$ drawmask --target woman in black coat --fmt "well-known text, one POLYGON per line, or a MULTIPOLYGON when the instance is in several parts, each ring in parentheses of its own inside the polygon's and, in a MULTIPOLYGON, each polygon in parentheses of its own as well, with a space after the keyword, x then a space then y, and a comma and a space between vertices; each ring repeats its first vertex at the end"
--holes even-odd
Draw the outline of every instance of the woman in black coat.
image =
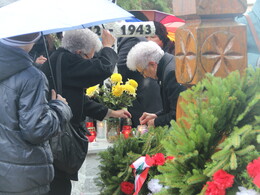
MULTIPOLYGON (((73 116, 71 123, 75 128, 80 129, 81 127, 81 122, 86 118, 84 117, 89 116, 98 120, 102 120, 106 117, 123 117, 125 118, 130 116, 130 112, 123 110, 113 111, 102 105, 91 100, 84 95, 85 89, 94 85, 101 83, 113 73, 117 59, 117 55, 111 46, 115 43, 115 39, 108 31, 104 30, 102 38, 102 45, 97 35, 88 29, 83 29, 79 30, 75 30, 66 32, 62 40, 62 47, 57 49, 51 56, 50 58, 53 74, 56 79, 56 70, 55 66, 59 55, 62 55, 61 62, 62 95, 65 97, 72 110, 73 116), (97 57, 93 58, 94 54, 99 51, 97 57)), ((51 185, 51 190, 49 194, 54 195, 66 195, 71 193, 71 184, 70 180, 78 180, 77 173, 71 175, 59 170, 55 166, 55 178, 51 185)), ((42 70, 47 76, 50 83, 50 88, 53 88, 53 81, 48 64, 46 63, 42 66, 42 70)))

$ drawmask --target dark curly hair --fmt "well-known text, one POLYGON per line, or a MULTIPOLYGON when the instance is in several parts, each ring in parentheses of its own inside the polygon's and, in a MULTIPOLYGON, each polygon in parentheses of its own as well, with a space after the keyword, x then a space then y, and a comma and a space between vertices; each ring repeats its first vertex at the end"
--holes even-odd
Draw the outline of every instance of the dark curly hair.
POLYGON ((175 47, 175 43, 173 42, 167 37, 168 33, 166 28, 162 23, 154 21, 155 29, 156 29, 155 33, 163 43, 163 47, 162 49, 166 52, 173 54, 174 54, 175 47))

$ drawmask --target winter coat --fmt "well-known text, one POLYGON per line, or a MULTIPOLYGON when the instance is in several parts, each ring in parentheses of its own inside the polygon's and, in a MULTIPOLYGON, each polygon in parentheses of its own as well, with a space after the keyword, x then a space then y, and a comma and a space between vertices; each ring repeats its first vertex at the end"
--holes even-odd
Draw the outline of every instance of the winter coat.
MULTIPOLYGON (((56 78, 56 66, 58 55, 63 52, 61 63, 62 91, 62 96, 65 97, 68 103, 72 110, 73 116, 71 122, 76 126, 80 125, 80 122, 84 120, 86 115, 90 115, 93 116, 91 112, 96 111, 95 118, 101 121, 105 116, 107 112, 108 108, 96 103, 88 98, 85 97, 85 89, 87 88, 103 82, 106 79, 113 73, 117 60, 117 56, 113 49, 106 47, 99 52, 98 56, 92 59, 83 59, 79 54, 74 54, 63 48, 60 48, 53 52, 50 58, 51 64, 53 68, 54 77, 56 78)), ((49 67, 46 62, 41 69, 46 75, 48 79, 50 84, 50 88, 54 88, 53 85, 53 80, 52 80, 49 67)))
POLYGON ((163 105, 163 111, 156 114, 158 116, 155 120, 155 126, 161 126, 170 125, 170 121, 172 120, 176 120, 176 111, 177 101, 180 93, 186 89, 186 88, 177 82, 175 74, 175 60, 173 55, 166 53, 165 53, 161 60, 159 62, 157 70, 157 74, 159 85, 160 83, 161 94, 163 105))
POLYGON ((151 78, 145 78, 137 71, 132 71, 127 68, 126 63, 128 53, 132 47, 141 41, 146 41, 146 38, 136 37, 128 37, 120 40, 118 47, 118 72, 122 75, 124 83, 128 79, 135 79, 138 83, 137 94, 136 99, 133 103, 133 106, 128 108, 128 109, 132 116, 132 120, 133 128, 140 124, 139 119, 142 116, 143 112, 154 113, 162 110, 162 102, 160 94, 160 87, 157 81, 151 78))
POLYGON ((47 80, 44 74, 32 65, 32 61, 28 53, 22 49, 5 45, 0 42, 0 114, 1 112, 0 122, 0 195, 37 195, 49 192, 49 185, 54 176, 53 159, 48 140, 60 131, 60 123, 64 120, 69 121, 72 115, 70 108, 60 100, 53 100, 48 103, 46 98, 48 91, 47 80))
MULTIPOLYGON (((53 74, 56 79, 56 67, 57 59, 60 53, 64 53, 63 54, 61 61, 62 92, 62 95, 67 101, 72 110, 73 116, 71 123, 77 128, 81 128, 81 123, 85 118, 87 116, 94 118, 98 120, 103 120, 108 112, 108 108, 96 102, 85 96, 85 89, 87 88, 103 82, 106 79, 113 73, 117 59, 117 55, 112 48, 105 47, 99 52, 95 58, 91 59, 83 59, 79 54, 74 54, 63 48, 59 48, 55 51, 53 53, 50 58, 53 74)), ((49 81, 50 85, 50 89, 54 88, 53 85, 53 80, 51 76, 49 65, 46 63, 40 68, 46 75, 49 81)), ((59 177, 66 177, 72 180, 78 180, 77 173, 70 175, 66 173, 55 168, 55 174, 59 177)))
MULTIPOLYGON (((241 16, 243 17, 236 18, 236 21, 240 23, 247 24, 247 43, 248 61, 248 65, 252 65, 254 67, 260 67, 260 52, 258 49, 253 36, 246 19, 245 16, 241 16)), ((254 26, 259 40, 260 40, 260 0, 257 0, 254 5, 252 9, 248 14, 250 17, 254 26)))

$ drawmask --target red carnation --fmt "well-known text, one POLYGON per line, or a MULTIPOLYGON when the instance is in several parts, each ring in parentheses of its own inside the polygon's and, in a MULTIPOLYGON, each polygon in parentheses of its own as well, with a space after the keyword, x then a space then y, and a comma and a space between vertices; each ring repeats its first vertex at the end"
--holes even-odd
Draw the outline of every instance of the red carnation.
POLYGON ((172 156, 168 156, 164 159, 167 160, 172 160, 176 157, 172 156))
POLYGON ((222 169, 218 170, 218 171, 214 173, 213 177, 213 181, 217 184, 219 185, 219 187, 224 189, 232 187, 232 186, 234 182, 234 176, 230 174, 229 174, 223 170, 222 169))
POLYGON ((212 181, 211 182, 207 182, 207 186, 206 195, 225 195, 225 189, 219 187, 219 186, 216 182, 212 181))
POLYGON ((254 178, 253 182, 259 189, 260 187, 260 174, 259 174, 254 178))
POLYGON ((154 165, 158 165, 156 166, 160 165, 164 165, 165 161, 165 159, 164 154, 160 153, 155 154, 152 158, 154 161, 154 165))
POLYGON ((247 165, 247 171, 249 175, 249 176, 253 178, 260 174, 260 156, 259 158, 254 160, 247 165))
POLYGON ((126 181, 125 181, 120 184, 121 188, 121 191, 126 194, 129 195, 133 194, 134 190, 134 184, 126 181))

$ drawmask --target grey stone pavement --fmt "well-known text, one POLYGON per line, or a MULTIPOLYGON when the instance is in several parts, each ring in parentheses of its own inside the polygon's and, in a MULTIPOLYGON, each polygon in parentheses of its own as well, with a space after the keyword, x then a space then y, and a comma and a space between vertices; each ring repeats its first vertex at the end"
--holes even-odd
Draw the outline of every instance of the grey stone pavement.
POLYGON ((72 185, 72 195, 99 195, 99 188, 95 185, 95 181, 97 178, 97 174, 99 171, 98 167, 100 163, 99 162, 99 158, 98 153, 105 150, 108 147, 112 145, 105 140, 98 140, 94 143, 89 143, 89 148, 87 156, 81 168, 78 173, 79 181, 75 182, 73 180, 72 185))

